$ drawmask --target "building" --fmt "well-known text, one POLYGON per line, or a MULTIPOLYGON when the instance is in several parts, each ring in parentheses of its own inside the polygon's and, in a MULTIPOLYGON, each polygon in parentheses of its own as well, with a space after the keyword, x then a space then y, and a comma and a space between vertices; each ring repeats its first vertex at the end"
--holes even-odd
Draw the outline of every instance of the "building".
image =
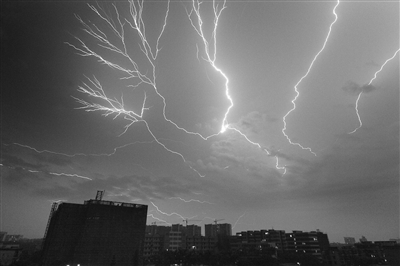
POLYGON ((345 244, 350 245, 354 245, 356 242, 354 237, 344 237, 344 240, 345 244))
POLYGON ((329 252, 330 246, 327 234, 321 232, 319 230, 315 231, 306 232, 300 231, 292 231, 292 233, 285 233, 286 240, 285 251, 291 252, 297 254, 311 255, 318 259, 321 264, 328 264, 329 259, 330 255, 329 252))
POLYGON ((84 202, 84 204, 62 203, 55 207, 53 205, 45 235, 42 262, 43 266, 52 265, 90 265, 103 266, 116 265, 120 266, 142 265, 142 256, 146 225, 147 211, 147 205, 108 201, 102 200, 102 195, 99 199, 97 195, 95 200, 89 200, 84 202))
POLYGON ((19 258, 22 250, 19 245, 13 244, 0 244, 0 265, 5 266, 11 265, 18 261, 19 258))
POLYGON ((216 238, 212 237, 198 236, 186 236, 185 247, 186 250, 195 250, 200 252, 209 251, 213 251, 215 248, 217 243, 216 238))
POLYGON ((146 235, 145 238, 143 256, 145 260, 146 261, 150 261, 152 257, 154 257, 158 255, 161 251, 165 250, 165 236, 159 235, 146 235))
POLYGON ((267 243, 272 246, 281 251, 284 251, 286 244, 286 236, 284 230, 278 230, 270 229, 268 230, 264 230, 244 231, 236 233, 236 236, 232 238, 231 244, 231 248, 237 250, 243 249, 244 246, 256 246, 263 245, 267 243))
POLYGON ((12 235, 6 234, 4 238, 4 242, 16 242, 20 241, 23 237, 23 235, 12 235))
MULTIPOLYGON (((385 255, 381 246, 370 241, 365 241, 360 243, 356 243, 353 245, 346 245, 335 247, 337 253, 340 260, 340 264, 338 265, 345 266, 350 266, 362 264, 363 265, 399 265, 397 264, 387 264, 388 261, 386 260, 385 255)), ((333 248, 330 249, 333 250, 333 248)))
POLYGON ((187 225, 186 228, 186 236, 201 236, 201 227, 197 225, 187 225))
POLYGON ((232 234, 232 228, 231 224, 226 223, 222 224, 218 224, 217 223, 213 224, 205 224, 205 236, 208 237, 227 236, 231 236, 232 234))
POLYGON ((158 226, 154 223, 146 226, 146 235, 144 245, 144 251, 143 255, 146 262, 150 264, 157 260, 157 257, 164 251, 193 250, 199 252, 210 251, 215 249, 217 241, 215 237, 207 237, 201 236, 201 227, 196 225, 190 225, 174 224, 170 226, 158 226))

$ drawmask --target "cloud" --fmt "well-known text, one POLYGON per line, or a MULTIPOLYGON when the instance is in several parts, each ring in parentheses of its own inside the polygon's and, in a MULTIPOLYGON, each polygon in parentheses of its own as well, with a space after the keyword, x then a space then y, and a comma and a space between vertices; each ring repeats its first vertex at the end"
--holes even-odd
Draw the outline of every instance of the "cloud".
POLYGON ((262 133, 269 124, 274 123, 279 120, 266 114, 261 113, 257 111, 253 111, 242 117, 240 119, 236 124, 235 122, 235 127, 239 128, 240 130, 244 130, 247 134, 247 132, 251 132, 253 134, 258 134, 262 133))
POLYGON ((44 166, 46 165, 39 163, 32 163, 28 162, 22 158, 21 158, 17 156, 5 153, 3 154, 2 155, 1 162, 4 166, 9 167, 27 168, 37 170, 41 170, 46 167, 44 166))
POLYGON ((342 88, 342 90, 349 94, 353 95, 357 95, 362 92, 364 93, 368 93, 373 91, 377 88, 375 86, 366 84, 362 86, 352 81, 348 81, 342 88))

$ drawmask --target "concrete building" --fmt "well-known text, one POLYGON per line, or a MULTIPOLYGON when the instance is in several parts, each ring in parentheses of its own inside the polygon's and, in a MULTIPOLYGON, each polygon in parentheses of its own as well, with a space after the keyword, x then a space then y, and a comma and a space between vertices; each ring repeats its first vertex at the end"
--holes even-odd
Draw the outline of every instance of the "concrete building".
POLYGON ((232 228, 231 224, 226 223, 222 224, 218 224, 214 223, 216 224, 205 224, 205 236, 208 237, 227 236, 231 236, 232 234, 232 228))
POLYGON ((330 246, 327 234, 321 232, 319 230, 315 231, 308 232, 298 231, 292 231, 292 233, 285 233, 286 241, 285 250, 289 252, 294 252, 292 253, 300 254, 311 255, 317 258, 320 262, 326 264, 329 259, 329 250, 330 246))
POLYGON ((195 250, 200 252, 207 251, 211 251, 215 249, 217 243, 216 238, 212 237, 198 236, 186 236, 185 245, 185 249, 188 250, 195 250))
POLYGON ((22 250, 19 245, 13 244, 0 244, 0 265, 5 266, 11 265, 17 262, 21 254, 22 250))
POLYGON ((147 215, 147 205, 108 201, 100 199, 96 196, 96 200, 89 200, 84 202, 84 204, 62 203, 56 208, 52 208, 43 246, 43 250, 42 265, 90 265, 103 266, 116 265, 120 266, 142 265, 142 257, 147 215))
POLYGON ((232 249, 238 250, 245 246, 254 245, 263 245, 267 243, 271 246, 275 247, 281 251, 284 251, 286 246, 286 236, 284 230, 278 230, 270 229, 268 230, 264 230, 244 231, 236 233, 236 236, 232 238, 231 245, 232 249))
POLYGON ((201 236, 201 227, 197 225, 187 225, 186 228, 186 236, 201 236))

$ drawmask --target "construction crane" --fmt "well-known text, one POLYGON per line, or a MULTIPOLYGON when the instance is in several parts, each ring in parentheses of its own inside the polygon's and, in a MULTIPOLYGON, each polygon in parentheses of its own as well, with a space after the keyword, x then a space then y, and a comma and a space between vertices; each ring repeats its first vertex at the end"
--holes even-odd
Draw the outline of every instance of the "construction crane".
POLYGON ((203 221, 201 220, 194 220, 186 218, 183 220, 185 223, 186 228, 188 224, 188 222, 197 221, 203 221))
POLYGON ((224 219, 214 219, 214 224, 217 225, 218 221, 226 220, 224 219))

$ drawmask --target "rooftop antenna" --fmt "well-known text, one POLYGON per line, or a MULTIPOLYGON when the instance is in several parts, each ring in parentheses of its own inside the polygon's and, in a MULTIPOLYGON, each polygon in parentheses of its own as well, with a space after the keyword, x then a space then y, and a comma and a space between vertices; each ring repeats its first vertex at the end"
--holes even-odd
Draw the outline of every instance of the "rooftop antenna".
POLYGON ((100 191, 99 189, 96 194, 96 196, 95 200, 97 200, 101 201, 103 198, 103 197, 105 190, 100 191))

